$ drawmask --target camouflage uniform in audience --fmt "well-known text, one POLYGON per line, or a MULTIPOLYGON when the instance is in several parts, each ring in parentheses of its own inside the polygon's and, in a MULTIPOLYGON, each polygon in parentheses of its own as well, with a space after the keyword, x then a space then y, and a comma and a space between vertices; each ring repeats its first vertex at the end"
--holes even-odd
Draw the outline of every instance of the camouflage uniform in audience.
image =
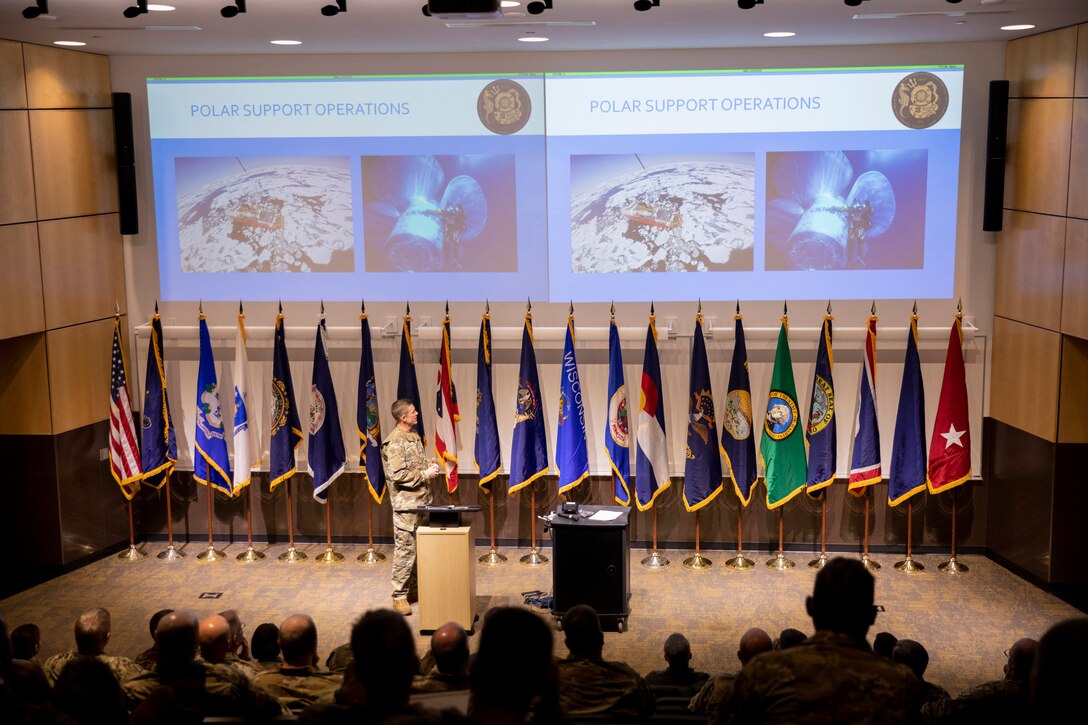
POLYGON ((382 444, 382 457, 393 510, 394 539, 395 549, 392 567, 393 599, 406 599, 410 590, 415 589, 416 553, 415 532, 419 524, 420 515, 406 512, 405 510, 432 504, 432 495, 425 472, 429 465, 426 458, 422 440, 414 430, 405 431, 395 427, 382 444))
POLYGON ((254 661, 254 664, 261 673, 272 671, 276 671, 284 665, 282 658, 278 658, 274 660, 262 661, 254 661))
POLYGON ((353 655, 350 647, 350 643, 345 643, 333 649, 329 654, 326 660, 325 666, 329 671, 339 673, 345 672, 353 660, 353 655))
POLYGON ((248 679, 253 680, 261 671, 257 664, 251 661, 242 659, 236 653, 228 652, 225 658, 225 664, 237 671, 248 679))
MULTIPOLYGON (((130 659, 126 657, 101 654, 96 657, 108 666, 120 684, 135 676, 145 672, 145 670, 130 659)), ((64 666, 81 655, 76 650, 70 650, 65 653, 53 656, 47 659, 42 667, 50 686, 54 686, 64 666)))
POLYGON ((926 723, 983 723, 998 725, 1005 723, 1029 723, 1028 694, 1024 685, 1019 680, 1004 679, 997 681, 987 682, 967 690, 954 699, 947 697, 927 703, 921 710, 926 723))
POLYGON ((738 675, 732 695, 723 706, 719 722, 736 723, 758 722, 767 725, 791 723, 826 723, 867 725, 918 722, 921 699, 921 686, 914 674, 906 667, 874 654, 867 645, 847 635, 826 630, 818 632, 801 644, 788 650, 764 653, 753 658, 738 675))
POLYGON ((586 715, 606 715, 618 718, 643 719, 654 712, 654 695, 649 685, 635 670, 623 663, 593 658, 572 657, 558 661, 560 706, 568 715, 575 717, 586 715))
POLYGON ((287 709, 281 706, 276 698, 259 688, 255 688, 246 677, 227 665, 215 665, 202 662, 194 662, 181 669, 167 672, 156 670, 138 675, 122 685, 131 711, 141 704, 157 687, 164 686, 170 688, 175 694, 178 707, 188 714, 201 717, 214 716, 224 716, 260 719, 288 713, 287 709))
POLYGON ((427 693, 469 690, 469 674, 444 674, 436 670, 427 675, 418 675, 412 680, 411 693, 427 693))
POLYGON ((284 665, 277 669, 262 672, 254 678, 253 684, 274 695, 283 705, 292 710, 299 710, 318 701, 331 702, 335 692, 342 682, 342 677, 337 674, 319 671, 316 667, 292 667, 284 665))
POLYGON ((738 673, 711 676, 687 706, 692 713, 699 715, 710 715, 717 711, 731 696, 738 673))
POLYGON ((153 646, 140 653, 134 660, 134 663, 146 671, 153 670, 157 663, 157 649, 153 646))

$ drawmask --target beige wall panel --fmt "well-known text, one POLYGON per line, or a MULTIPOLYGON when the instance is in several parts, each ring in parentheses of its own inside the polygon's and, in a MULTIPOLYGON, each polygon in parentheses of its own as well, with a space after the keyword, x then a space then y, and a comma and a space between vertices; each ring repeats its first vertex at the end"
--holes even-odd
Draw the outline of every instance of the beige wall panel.
POLYGON ((1005 230, 998 235, 996 262, 994 312, 998 315, 1056 331, 1060 330, 1066 218, 1011 211, 1005 213, 1005 230))
POLYGON ((1078 97, 1088 97, 1088 22, 1078 26, 1078 44, 1075 77, 1075 87, 1074 94, 1078 97))
MULTIPOLYGON (((104 320, 48 331, 46 335, 48 354, 49 379, 52 401, 51 412, 54 435, 109 419, 109 389, 113 318, 104 320)), ((132 362, 125 349, 131 394, 132 390, 132 362)), ((122 346, 127 349, 127 334, 122 334, 122 346)), ((122 330, 126 329, 127 320, 122 318, 122 330)))
POLYGON ((34 190, 34 181, 29 120, 28 113, 24 111, 0 111, 0 225, 34 220, 36 216, 34 190))
POLYGON ((45 333, 40 333, 0 341, 0 368, 4 373, 0 378, 0 409, 5 413, 0 418, 0 435, 48 435, 52 433, 49 410, 50 387, 48 383, 45 333))
POLYGON ((111 110, 58 110, 30 112, 36 195, 39 220, 113 212, 118 210, 115 161, 111 110))
POLYGON ((1088 220, 1069 219, 1067 223, 1061 330, 1064 334, 1088 340, 1088 220))
POLYGON ((41 274, 37 229, 34 223, 7 226, 0 226, 0 258, 3 262, 0 266, 0 309, 6 312, 0 316, 0 339, 41 332, 45 329, 41 274))
POLYGON ((995 316, 993 337, 990 415, 996 419, 1051 442, 1055 441, 1057 429, 1061 339, 1061 334, 995 316))
MULTIPOLYGON (((1069 216, 1088 219, 1088 99, 1081 98, 1073 100, 1073 119, 1071 139, 1070 176, 1067 212, 1069 216)), ((1088 54, 1088 47, 1084 50, 1088 54)))
POLYGON ((1006 47, 1006 77, 1010 82, 1010 97, 1068 97, 1072 95, 1074 84, 1074 71, 1078 40, 1078 28, 1075 26, 1010 41, 1006 47))
POLYGON ((1072 443, 1081 444, 1088 443, 1088 341, 1064 336, 1062 348, 1061 390, 1058 438, 1059 443, 1072 443))
POLYGON ((21 44, 16 42, 0 40, 0 109, 26 108, 26 93, 22 49, 21 44))
POLYGON ((1072 99, 1029 99, 1025 100, 1010 100, 1007 145, 1006 178, 1004 204, 1006 208, 1065 216, 1069 173, 1070 139, 1072 119, 1072 99))
POLYGON ((26 44, 23 47, 28 103, 31 108, 108 108, 112 106, 109 61, 107 56, 26 44))
POLYGON ((124 263, 122 239, 119 233, 117 214, 108 214, 59 220, 39 223, 42 267, 42 289, 44 298, 46 327, 50 329, 105 318, 115 313, 115 303, 121 303, 121 310, 125 313, 124 263))

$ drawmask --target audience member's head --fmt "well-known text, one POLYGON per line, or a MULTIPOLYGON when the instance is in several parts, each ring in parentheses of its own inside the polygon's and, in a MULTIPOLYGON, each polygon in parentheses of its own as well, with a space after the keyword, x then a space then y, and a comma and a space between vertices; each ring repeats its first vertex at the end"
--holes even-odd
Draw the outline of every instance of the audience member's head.
POLYGON ((183 666, 195 660, 198 643, 199 621, 191 611, 175 610, 161 619, 156 629, 155 640, 158 653, 157 662, 158 669, 169 669, 183 666))
POLYGON ((573 657, 600 658, 603 650, 604 639, 597 612, 591 607, 587 605, 575 605, 562 616, 562 626, 565 636, 565 644, 573 657))
POLYGON ((318 645, 317 628, 311 617, 303 614, 297 614, 289 617, 282 623, 279 629, 279 645, 285 664, 292 667, 307 667, 317 664, 317 649, 318 645))
POLYGON ((1071 713, 1083 711, 1084 699, 1082 688, 1088 679, 1088 659, 1085 655, 1088 650, 1088 618, 1082 617, 1063 621, 1051 627, 1039 640, 1031 680, 1031 707, 1035 722, 1042 723, 1062 722, 1071 713))
POLYGON ((484 619, 477 652, 470 672, 471 708, 477 715, 494 712, 507 714, 512 721, 523 721, 533 699, 545 691, 552 676, 553 635, 551 627, 539 616, 522 607, 501 607, 489 610, 484 619))
POLYGON ((154 613, 149 620, 149 628, 152 639, 154 640, 157 627, 162 618, 174 611, 173 609, 163 609, 154 613))
POLYGON ((892 650, 891 658, 894 662, 905 665, 915 674, 918 679, 922 680, 929 663, 929 654, 925 647, 917 641, 906 639, 898 639, 892 650))
POLYGON ((123 724, 128 722, 126 702, 121 686, 107 664, 93 657, 80 656, 67 663, 58 676, 53 692, 53 702, 56 707, 79 723, 108 725, 114 723, 123 724))
POLYGON ((279 634, 279 628, 271 623, 262 623, 255 628, 251 640, 251 655, 259 662, 270 662, 275 661, 280 657, 279 634))
POLYGON ((17 627, 11 632, 12 655, 16 659, 30 660, 37 656, 40 650, 41 635, 39 627, 31 622, 17 627))
POLYGON ((873 652, 879 655, 890 659, 894 648, 898 640, 895 636, 889 632, 883 631, 876 634, 873 643, 873 652))
POLYGON ((3 674, 3 684, 7 685, 16 698, 25 703, 31 703, 37 705, 45 705, 49 702, 51 695, 50 685, 41 667, 35 663, 22 659, 16 659, 11 662, 9 670, 3 674))
POLYGON ((740 641, 737 656, 741 663, 745 665, 754 657, 759 654, 773 650, 773 643, 767 632, 760 628, 751 628, 742 635, 740 641))
POLYGON ((218 614, 207 617, 199 622, 199 644, 201 654, 205 661, 215 664, 223 664, 230 648, 231 636, 230 626, 226 618, 218 614))
POLYGON ((806 610, 811 617, 817 631, 825 630, 848 635, 858 640, 864 640, 868 630, 875 620, 876 612, 874 605, 874 578, 859 560, 837 557, 832 559, 817 574, 812 595, 806 599, 806 610))
POLYGON ((779 650, 787 650, 802 643, 807 637, 806 633, 794 628, 786 628, 781 631, 779 636, 774 643, 774 649, 779 650))
POLYGON ((463 627, 455 622, 447 622, 436 629, 432 635, 430 647, 435 661, 435 665, 440 673, 447 674, 467 674, 469 656, 468 637, 463 627))
POLYGON ((412 633, 404 617, 391 609, 379 609, 366 612, 354 625, 351 634, 351 645, 355 666, 355 677, 366 693, 367 706, 377 713, 391 713, 406 706, 412 680, 419 667, 412 633))
POLYGON ((692 655, 689 641, 682 633, 674 633, 668 636, 664 643, 664 658, 667 662, 670 669, 683 670, 688 668, 692 655))
POLYGON ((245 646, 244 635, 244 630, 245 626, 237 611, 232 609, 229 609, 219 613, 228 623, 230 628, 229 643, 229 652, 235 652, 245 646))
POLYGON ((83 612, 75 622, 74 631, 76 647, 79 654, 89 656, 96 656, 103 653, 110 638, 111 630, 111 623, 110 614, 105 608, 95 608, 83 612))
POLYGON ((1021 638, 1016 641, 1008 651, 1008 658, 1004 668, 1005 677, 1010 680, 1015 680, 1025 684, 1029 682, 1039 642, 1029 638, 1021 638))

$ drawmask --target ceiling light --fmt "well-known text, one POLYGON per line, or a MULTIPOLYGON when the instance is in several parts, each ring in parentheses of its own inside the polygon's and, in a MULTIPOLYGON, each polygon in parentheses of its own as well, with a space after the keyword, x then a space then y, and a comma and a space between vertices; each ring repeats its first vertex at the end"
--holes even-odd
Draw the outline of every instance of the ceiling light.
POLYGON ((242 13, 246 13, 246 0, 235 0, 234 4, 224 6, 220 11, 221 16, 225 18, 232 18, 242 13))
POLYGON ((522 4, 516 0, 502 0, 500 3, 500 7, 505 8, 510 8, 517 7, 522 4))
POLYGON ((125 18, 132 19, 148 12, 148 5, 147 0, 136 0, 136 5, 128 7, 123 11, 123 15, 125 18))
POLYGON ((302 41, 297 40, 283 39, 276 40, 271 40, 270 43, 275 45, 286 46, 292 46, 301 45, 302 41))
POLYGON ((553 9, 553 0, 535 0, 529 3, 526 7, 528 13, 532 15, 538 15, 547 10, 553 9))
POLYGON ((517 40, 521 42, 533 43, 538 42, 545 42, 550 40, 548 37, 532 35, 526 35, 528 36, 519 37, 517 40))
POLYGON ((773 31, 762 34, 768 38, 783 38, 794 37, 797 33, 790 31, 773 31))
POLYGON ((1036 26, 1032 24, 1016 24, 1014 25, 1001 26, 1000 30, 1010 31, 1014 31, 1029 30, 1035 28, 1036 26))
POLYGON ((633 4, 633 6, 636 11, 643 12, 647 11, 653 7, 657 7, 660 6, 660 0, 636 0, 633 4))
POLYGON ((176 9, 174 6, 162 4, 148 4, 148 10, 152 12, 164 12, 173 11, 176 9))
POLYGON ((336 0, 336 5, 326 5, 321 8, 321 15, 328 17, 333 17, 340 13, 347 11, 347 0, 336 0))
POLYGON ((48 0, 36 0, 36 4, 26 7, 22 12, 23 17, 27 19, 34 19, 44 15, 48 15, 48 0))
POLYGON ((750 9, 754 8, 758 4, 763 4, 763 0, 738 0, 737 4, 740 9, 750 9))
POLYGON ((84 46, 87 44, 85 42, 77 41, 72 41, 62 40, 60 41, 54 41, 53 44, 61 46, 68 46, 75 47, 84 46))

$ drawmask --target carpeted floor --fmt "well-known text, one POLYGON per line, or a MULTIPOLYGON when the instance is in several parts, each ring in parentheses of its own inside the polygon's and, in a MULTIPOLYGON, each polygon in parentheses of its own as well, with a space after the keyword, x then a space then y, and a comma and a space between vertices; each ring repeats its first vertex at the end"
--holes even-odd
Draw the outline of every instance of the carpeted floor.
MULTIPOLYGON (((197 562, 198 546, 190 545, 184 560, 167 564, 153 557, 165 545, 154 543, 145 546, 152 556, 133 563, 111 557, 0 601, 10 628, 31 621, 42 627, 42 659, 72 647, 72 625, 81 610, 102 605, 112 612, 113 632, 108 653, 134 656, 151 644, 146 625, 151 614, 162 608, 188 608, 202 616, 229 608, 238 609, 248 626, 247 637, 259 622, 279 623, 291 613, 308 612, 318 624, 321 656, 347 640, 352 620, 367 609, 390 605, 389 562, 369 567, 354 560, 366 547, 340 546, 347 559, 337 566, 319 566, 312 561, 325 547, 313 543, 298 547, 311 557, 305 562, 286 564, 275 561, 283 546, 267 547, 268 560, 242 565, 233 559, 244 547, 236 544, 226 547, 229 559, 211 564, 197 562), (222 592, 220 599, 200 599, 203 592, 222 592)), ((663 667, 662 642, 672 631, 684 632, 692 642, 695 668, 714 674, 737 669, 735 654, 740 635, 750 626, 760 626, 774 636, 785 627, 813 631, 803 605, 811 590, 815 573, 804 565, 812 556, 792 552, 800 567, 788 572, 770 571, 762 565, 766 555, 755 556, 757 567, 741 573, 724 569, 725 552, 710 552, 713 568, 695 573, 679 565, 692 552, 666 551, 673 565, 653 572, 638 565, 646 551, 631 551, 631 612, 627 633, 606 633, 605 658, 624 660, 643 673, 663 667)), ((972 685, 1002 676, 1003 652, 1017 637, 1040 637, 1054 623, 1081 613, 983 557, 961 557, 971 572, 953 576, 937 573, 937 556, 919 557, 927 570, 909 576, 891 569, 898 556, 878 555, 873 558, 884 566, 876 575, 878 605, 885 607, 869 637, 882 630, 921 641, 932 656, 927 678, 955 693, 972 685)), ((551 564, 531 569, 517 562, 525 550, 505 550, 510 563, 494 568, 477 567, 478 613, 497 605, 521 604, 520 591, 551 590, 551 564)), ((556 654, 565 655, 561 633, 556 634, 556 654)), ((427 646, 427 637, 416 636, 421 654, 427 646)), ((381 548, 391 558, 390 547, 381 548)))

